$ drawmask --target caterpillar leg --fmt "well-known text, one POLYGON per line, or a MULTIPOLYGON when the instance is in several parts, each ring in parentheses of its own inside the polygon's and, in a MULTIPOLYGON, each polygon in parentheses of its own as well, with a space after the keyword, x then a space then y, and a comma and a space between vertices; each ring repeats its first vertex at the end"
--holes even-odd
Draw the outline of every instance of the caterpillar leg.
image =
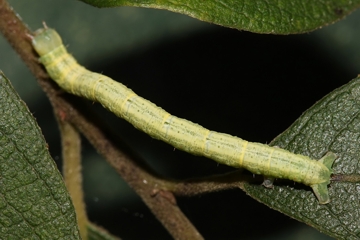
POLYGON ((269 188, 273 188, 273 183, 275 179, 276 178, 264 176, 264 180, 262 184, 264 187, 269 188))
POLYGON ((323 184, 319 184, 311 186, 314 192, 314 193, 318 199, 319 203, 322 204, 326 204, 330 202, 330 198, 328 192, 327 183, 321 183, 323 184))
POLYGON ((333 152, 328 152, 318 161, 324 164, 330 171, 332 174, 332 170, 331 168, 334 162, 337 157, 333 152))
POLYGON ((330 182, 330 176, 332 172, 332 171, 331 167, 336 158, 336 156, 334 153, 330 152, 328 152, 325 156, 320 159, 319 162, 323 163, 329 170, 329 181, 320 184, 312 185, 311 186, 314 192, 314 193, 318 199, 320 204, 325 204, 330 202, 330 199, 327 186, 330 182))

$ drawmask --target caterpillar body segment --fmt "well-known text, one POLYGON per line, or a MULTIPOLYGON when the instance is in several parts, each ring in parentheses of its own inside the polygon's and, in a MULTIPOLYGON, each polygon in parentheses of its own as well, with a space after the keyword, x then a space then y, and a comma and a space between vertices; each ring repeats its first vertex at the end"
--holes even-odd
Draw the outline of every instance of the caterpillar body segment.
POLYGON ((260 174, 271 178, 280 178, 289 179, 310 186, 321 204, 325 204, 330 201, 327 186, 330 182, 331 167, 337 156, 329 151, 319 162, 306 156, 292 153, 286 150, 258 143, 252 143, 230 135, 209 130, 193 122, 174 116, 147 100, 137 95, 130 89, 106 76, 91 72, 79 65, 76 61, 67 51, 63 45, 60 37, 55 30, 48 28, 38 30, 32 40, 32 44, 40 56, 40 60, 53 80, 57 82, 59 86, 68 92, 100 103, 109 110, 152 137, 170 144, 176 148, 197 155, 202 155, 223 164, 239 168, 244 168, 255 174, 260 174))

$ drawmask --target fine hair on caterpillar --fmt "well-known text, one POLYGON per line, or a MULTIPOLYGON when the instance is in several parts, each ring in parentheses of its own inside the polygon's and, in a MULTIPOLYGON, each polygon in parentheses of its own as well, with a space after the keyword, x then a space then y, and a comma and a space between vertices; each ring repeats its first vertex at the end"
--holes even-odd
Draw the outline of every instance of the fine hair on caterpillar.
MULTIPOLYGON (((318 161, 303 155, 295 154, 283 149, 269 146, 264 144, 249 142, 234 136, 209 130, 193 122, 174 116, 147 100, 139 96, 130 89, 106 76, 92 72, 79 65, 73 57, 66 50, 58 33, 53 29, 45 27, 36 31, 32 39, 32 44, 40 57, 40 61, 45 67, 51 78, 63 89, 68 92, 100 103, 106 108, 118 116, 126 120, 138 129, 157 139, 161 140, 181 150, 197 155, 201 155, 214 160, 219 163, 238 168, 244 168, 255 174, 265 175, 268 179, 279 178, 288 179, 310 186, 321 204, 327 204, 330 200, 327 186, 330 182, 332 171, 331 167, 336 158, 335 153, 329 152, 318 161)), ((272 187, 272 181, 266 180, 266 187, 272 187)))

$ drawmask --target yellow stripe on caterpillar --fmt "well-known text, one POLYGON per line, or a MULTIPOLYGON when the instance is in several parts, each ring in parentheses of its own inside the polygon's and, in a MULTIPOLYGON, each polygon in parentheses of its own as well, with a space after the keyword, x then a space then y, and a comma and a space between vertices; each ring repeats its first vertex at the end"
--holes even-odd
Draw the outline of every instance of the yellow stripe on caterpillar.
POLYGON ((244 140, 243 143, 243 144, 240 157, 239 161, 239 165, 242 166, 243 166, 243 162, 246 150, 248 143, 249 142, 244 140))

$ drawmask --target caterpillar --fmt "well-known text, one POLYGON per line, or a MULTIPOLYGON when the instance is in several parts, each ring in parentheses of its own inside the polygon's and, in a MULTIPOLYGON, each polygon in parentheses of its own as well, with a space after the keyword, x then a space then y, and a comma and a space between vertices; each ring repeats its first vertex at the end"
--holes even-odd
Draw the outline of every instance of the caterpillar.
POLYGON ((332 171, 331 167, 336 158, 335 154, 331 152, 326 153, 320 160, 313 160, 306 156, 292 153, 287 150, 258 143, 249 142, 230 135, 209 130, 193 122, 174 116, 147 100, 139 96, 124 85, 104 75, 92 72, 79 65, 72 55, 68 53, 62 42, 61 38, 54 29, 48 28, 46 27, 37 30, 31 38, 32 44, 35 50, 40 56, 39 60, 45 67, 49 75, 61 88, 70 93, 79 96, 101 103, 105 108, 132 124, 136 128, 141 130, 152 137, 163 141, 179 149, 195 155, 200 155, 214 160, 221 164, 225 164, 237 168, 244 168, 255 174, 260 174, 270 179, 270 183, 263 184, 267 187, 272 187, 272 178, 282 178, 292 180, 311 187, 320 204, 327 204, 330 200, 327 186, 330 182, 332 171))

